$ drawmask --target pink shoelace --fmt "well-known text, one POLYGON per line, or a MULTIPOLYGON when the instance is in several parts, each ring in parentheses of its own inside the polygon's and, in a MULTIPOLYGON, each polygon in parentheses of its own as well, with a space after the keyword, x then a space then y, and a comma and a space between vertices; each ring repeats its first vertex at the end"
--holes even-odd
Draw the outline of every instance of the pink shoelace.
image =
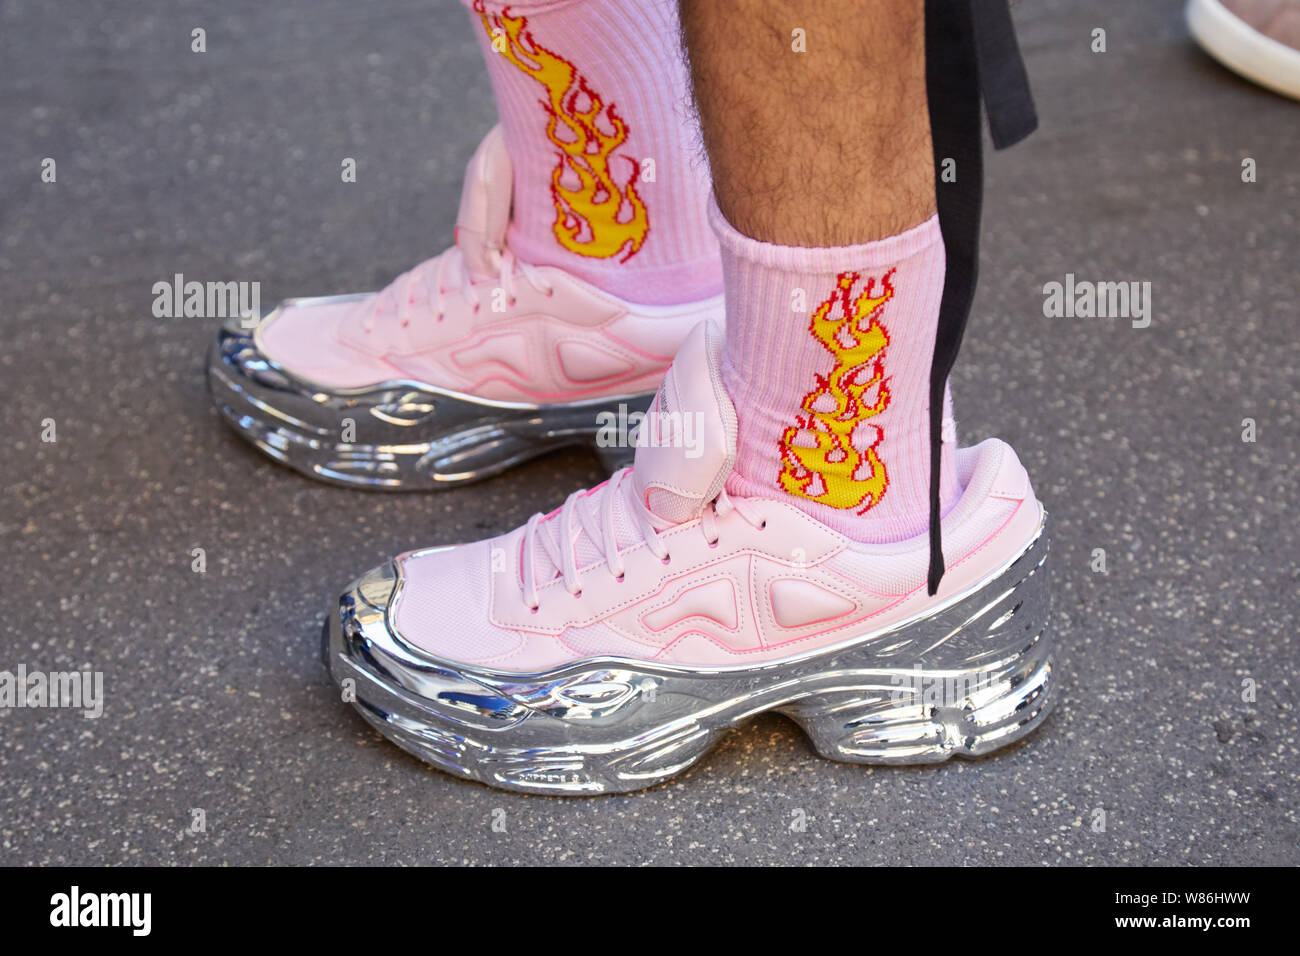
MULTIPOLYGON (((535 513, 526 525, 522 549, 522 599, 535 614, 539 609, 537 562, 539 547, 551 571, 560 573, 569 594, 577 597, 582 594, 581 572, 577 566, 577 536, 584 534, 598 550, 611 577, 620 582, 625 579, 624 551, 637 546, 637 542, 622 550, 618 547, 616 511, 621 500, 628 510, 643 543, 665 565, 671 563, 671 557, 660 533, 673 526, 654 515, 630 488, 631 467, 615 473, 604 485, 589 492, 582 490, 572 493, 558 511, 550 516, 535 513), (558 521, 558 535, 553 538, 538 531, 542 522, 558 521), (585 509, 578 503, 585 498, 595 499, 592 509, 585 509)), ((752 526, 761 530, 767 525, 765 519, 748 499, 730 499, 724 491, 704 508, 700 520, 700 527, 710 548, 718 545, 718 518, 735 511, 752 526)), ((552 573, 543 583, 556 576, 552 573)))
MULTIPOLYGON (((368 335, 378 323, 397 320, 402 328, 409 327, 413 308, 433 305, 436 321, 442 321, 445 314, 446 297, 454 293, 470 305, 474 314, 479 311, 481 301, 475 280, 466 267, 461 249, 454 244, 442 253, 414 267, 401 275, 375 296, 374 304, 362 327, 368 335)), ((555 290, 535 268, 519 261, 508 248, 488 249, 488 258, 497 270, 496 286, 505 290, 509 305, 514 306, 515 275, 522 275, 536 290, 549 297, 555 290)))

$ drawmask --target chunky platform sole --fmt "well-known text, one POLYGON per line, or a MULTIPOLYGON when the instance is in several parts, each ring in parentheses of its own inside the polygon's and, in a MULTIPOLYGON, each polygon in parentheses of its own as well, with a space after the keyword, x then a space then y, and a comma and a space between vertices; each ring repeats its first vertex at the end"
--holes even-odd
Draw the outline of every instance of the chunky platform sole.
MULTIPOLYGON (((252 331, 235 319, 226 322, 211 350, 207 367, 210 392, 224 417, 241 436, 275 460, 307 476, 337 485, 374 490, 431 490, 489 477, 527 460, 565 446, 590 446, 610 471, 630 464, 635 450, 628 442, 603 445, 602 412, 626 416, 648 409, 653 392, 599 398, 590 401, 551 405, 488 401, 412 381, 391 382, 368 388, 327 390, 294 377, 258 349, 252 331)), ((348 301, 361 295, 291 300, 282 305, 348 301)))
POLYGON ((1041 523, 1036 537, 996 575, 917 618, 801 658, 742 669, 693 670, 615 659, 582 661, 539 675, 510 674, 442 662, 404 642, 390 627, 389 608, 400 598, 401 580, 392 564, 372 571, 346 590, 323 631, 324 662, 345 696, 380 733, 420 759, 450 773, 509 790, 548 794, 575 795, 633 791, 661 782, 689 768, 729 729, 766 710, 782 712, 801 726, 821 755, 839 761, 873 764, 916 764, 983 755, 1025 737, 1047 717, 1055 694, 1047 561, 1048 537, 1041 523))

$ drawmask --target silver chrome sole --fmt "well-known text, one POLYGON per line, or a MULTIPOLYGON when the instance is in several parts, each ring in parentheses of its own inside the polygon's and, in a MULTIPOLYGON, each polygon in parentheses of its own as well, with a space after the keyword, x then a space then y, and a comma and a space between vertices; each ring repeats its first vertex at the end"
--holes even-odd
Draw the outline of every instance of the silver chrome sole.
POLYGON ((389 613, 402 584, 393 564, 373 570, 344 591, 325 626, 322 648, 328 670, 363 717, 389 740, 439 769, 503 789, 544 794, 577 795, 633 791, 653 785, 689 768, 729 729, 766 710, 788 715, 803 729, 821 755, 834 760, 870 764, 916 764, 983 755, 1025 737, 1045 719, 1054 701, 1053 654, 1047 573, 1048 535, 1041 524, 1036 538, 998 574, 921 617, 800 658, 753 667, 697 670, 618 659, 592 659, 534 675, 511 674, 441 662, 402 640, 390 626, 389 613))
MULTIPOLYGON (((604 448, 597 444, 602 411, 645 412, 654 393, 620 395, 567 404, 545 405, 488 401, 413 381, 393 381, 366 388, 327 390, 293 376, 258 349, 253 333, 236 318, 226 322, 210 352, 207 367, 209 387, 218 409, 237 432, 271 458, 305 475, 336 485, 375 490, 430 490, 482 479, 560 447, 590 445, 610 472, 631 462, 634 450, 628 443, 604 448)), ((310 300, 296 299, 280 304, 353 300, 361 296, 336 296, 310 300)))

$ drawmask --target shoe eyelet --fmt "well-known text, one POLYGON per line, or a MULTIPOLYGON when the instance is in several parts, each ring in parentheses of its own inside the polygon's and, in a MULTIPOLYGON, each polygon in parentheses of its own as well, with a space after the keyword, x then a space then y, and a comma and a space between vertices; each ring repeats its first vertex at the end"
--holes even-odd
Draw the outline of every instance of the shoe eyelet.
POLYGON ((436 318, 436 321, 441 322, 444 320, 444 314, 439 312, 436 318))
POLYGON ((512 296, 507 300, 510 307, 514 307, 517 303, 517 299, 512 296))
POLYGON ((539 613, 540 609, 540 605, 539 605, 529 607, 530 613, 535 614, 539 613))
POLYGON ((615 583, 624 583, 626 577, 625 572, 614 577, 615 583))
POLYGON ((720 539, 716 538, 713 540, 708 542, 708 547, 712 549, 716 549, 718 547, 720 539))
POLYGON ((667 555, 661 559, 661 564, 666 566, 670 564, 672 560, 671 555, 667 555))
POLYGON ((581 589, 576 592, 572 592, 572 596, 576 599, 582 598, 583 592, 581 589))
POLYGON ((548 289, 545 293, 545 298, 552 298, 554 295, 554 289, 548 289))
POLYGON ((475 304, 472 308, 472 314, 478 314, 480 310, 479 304, 475 304))
POLYGON ((761 531, 766 530, 767 526, 767 522, 764 518, 759 525, 757 530, 761 531))

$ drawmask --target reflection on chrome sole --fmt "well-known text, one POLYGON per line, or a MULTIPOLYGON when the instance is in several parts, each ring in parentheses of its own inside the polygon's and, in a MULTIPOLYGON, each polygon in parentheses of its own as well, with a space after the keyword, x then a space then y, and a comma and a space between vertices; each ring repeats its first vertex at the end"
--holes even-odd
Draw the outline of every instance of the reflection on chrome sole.
MULTIPOLYGON (((596 446, 600 412, 625 406, 629 413, 647 409, 653 393, 616 396, 560 405, 536 405, 482 400, 412 381, 397 381, 367 388, 324 390, 294 377, 258 349, 252 330, 243 328, 236 317, 224 325, 207 361, 209 386, 219 410, 240 435, 274 459, 302 473, 333 484, 377 490, 427 490, 484 478, 559 447, 589 444, 611 471, 630 463, 634 448, 596 446), (346 420, 351 420, 354 441, 344 443, 346 420)), ((350 300, 360 296, 340 296, 309 300, 291 300, 281 305, 350 300)))
POLYGON ((1024 737, 1044 720, 1054 699, 1050 596, 1045 564, 1049 540, 1041 525, 1036 539, 1000 573, 919 619, 800 658, 752 668, 700 671, 615 659, 588 660, 536 675, 515 675, 439 662, 401 640, 389 627, 389 608, 400 595, 401 581, 391 563, 366 575, 344 593, 325 628, 323 650, 328 669, 363 716, 387 738, 435 767, 497 787, 526 792, 573 795, 632 791, 658 783, 690 767, 727 730, 769 709, 788 715, 803 728, 820 754, 833 760, 875 764, 916 764, 983 755, 1024 737))

